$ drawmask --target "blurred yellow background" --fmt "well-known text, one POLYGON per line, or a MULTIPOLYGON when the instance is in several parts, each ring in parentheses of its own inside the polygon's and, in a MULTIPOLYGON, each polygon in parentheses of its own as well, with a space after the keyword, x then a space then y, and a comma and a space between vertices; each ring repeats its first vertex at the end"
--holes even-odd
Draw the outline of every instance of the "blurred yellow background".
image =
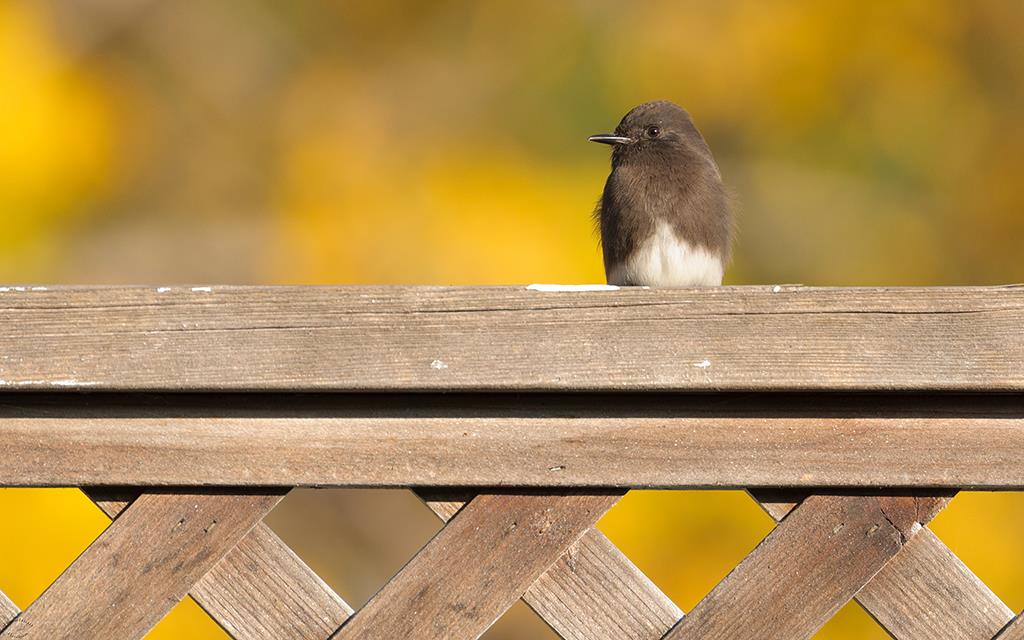
MULTIPOLYGON (((706 136, 740 205, 740 238, 727 282, 857 285, 989 284, 1024 281, 1024 2, 933 0, 886 2, 742 0, 711 2, 581 0, 272 2, 268 0, 0 0, 0 281, 15 283, 396 283, 473 284, 601 281, 602 271, 590 215, 608 169, 607 149, 585 143, 586 135, 611 129, 630 106, 649 99, 670 98, 687 107, 706 136)), ((633 492, 600 525, 683 609, 690 609, 770 528, 770 520, 741 492, 633 492)), ((296 491, 269 518, 273 527, 354 606, 363 603, 438 527, 410 494, 394 491, 296 491)), ((106 519, 75 490, 0 490, 1 589, 25 607, 105 527, 106 519)), ((965 494, 934 522, 934 530, 1016 611, 1024 606, 1024 498, 1019 494, 965 494)), ((151 638, 223 638, 224 634, 187 600, 152 633, 151 638)), ((817 636, 832 639, 887 637, 853 604, 817 636)), ((486 636, 490 640, 551 637, 520 604, 486 636)))

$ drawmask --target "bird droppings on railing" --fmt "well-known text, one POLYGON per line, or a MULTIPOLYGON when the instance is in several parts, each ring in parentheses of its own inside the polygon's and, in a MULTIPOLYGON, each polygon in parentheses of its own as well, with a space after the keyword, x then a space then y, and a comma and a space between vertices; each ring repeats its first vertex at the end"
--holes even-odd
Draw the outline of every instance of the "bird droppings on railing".
POLYGON ((529 291, 548 292, 583 292, 606 291, 617 291, 620 287, 614 285, 600 284, 571 285, 551 284, 532 284, 526 287, 529 291))
POLYGON ((693 366, 700 369, 706 369, 712 366, 711 360, 705 359, 700 362, 694 364, 693 366))
POLYGON ((780 285, 776 285, 772 288, 772 292, 775 293, 779 293, 782 291, 782 287, 780 285))
POLYGON ((431 368, 437 370, 441 370, 448 369, 448 364, 443 361, 439 359, 435 359, 430 363, 431 368))
POLYGON ((159 287, 156 289, 157 293, 165 293, 171 291, 171 287, 159 287))

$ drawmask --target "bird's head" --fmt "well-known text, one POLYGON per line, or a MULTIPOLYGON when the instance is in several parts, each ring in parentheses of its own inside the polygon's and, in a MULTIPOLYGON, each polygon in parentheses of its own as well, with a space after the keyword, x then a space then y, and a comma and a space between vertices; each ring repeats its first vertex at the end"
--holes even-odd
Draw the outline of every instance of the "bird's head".
POLYGON ((590 135, 589 141, 613 145, 613 165, 632 158, 643 158, 654 159, 662 156, 667 162, 679 156, 687 156, 707 149, 706 144, 685 110, 670 101, 655 101, 639 105, 625 115, 613 133, 590 135))

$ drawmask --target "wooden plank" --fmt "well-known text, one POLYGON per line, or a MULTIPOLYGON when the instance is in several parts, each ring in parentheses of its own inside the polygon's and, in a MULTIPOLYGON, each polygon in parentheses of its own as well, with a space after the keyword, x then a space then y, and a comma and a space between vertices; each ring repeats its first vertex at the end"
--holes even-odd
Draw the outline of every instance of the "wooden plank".
POLYGON ((698 289, 626 289, 614 291, 553 292, 526 288, 332 287, 10 288, 0 292, 0 377, 7 388, 118 390, 666 390, 931 390, 1024 391, 1024 294, 1022 287, 885 289, 829 289, 759 286, 698 289))
POLYGON ((998 636, 996 640, 1024 640, 1024 612, 1015 618, 998 636))
POLYGON ((857 595, 858 602, 897 640, 969 640, 975 638, 992 638, 1013 616, 1011 610, 979 579, 928 529, 924 528, 907 543, 904 547, 857 595))
POLYGON ((7 595, 0 591, 0 629, 2 629, 20 614, 20 609, 7 595))
MULTIPOLYGON (((260 522, 206 574, 190 590, 189 594, 234 640, 307 640, 311 638, 328 638, 354 611, 266 525, 260 522)), ((85 491, 108 516, 115 518, 134 498, 121 491, 105 492, 85 491)))
POLYGON ((192 588, 190 593, 200 606, 237 640, 291 639, 328 638, 354 611, 267 527, 261 523, 192 588))
POLYGON ((283 492, 246 494, 145 493, 135 500, 57 580, 0 634, 0 638, 51 640, 55 638, 140 638, 153 626, 281 499, 283 492))
MULTIPOLYGON (((522 598, 563 640, 651 640, 661 638, 683 615, 682 611, 608 539, 595 528, 591 528, 527 589, 522 598)), ((472 497, 444 492, 418 492, 435 514, 446 522, 472 497)))
POLYGON ((790 515, 666 636, 666 640, 679 640, 691 638, 792 640, 809 638, 826 622, 901 549, 907 539, 919 529, 906 515, 913 510, 903 510, 898 502, 880 500, 877 496, 813 495, 804 500, 790 515))
POLYGON ((190 594, 200 606, 237 640, 301 640, 328 638, 354 611, 341 598, 262 522, 193 587, 190 594))
POLYGON ((812 493, 806 490, 801 490, 770 488, 759 488, 757 489, 748 489, 747 492, 764 511, 777 522, 781 521, 807 497, 812 493))
POLYGON ((595 529, 591 529, 534 583, 523 596, 523 600, 565 640, 652 640, 660 638, 683 616, 683 612, 605 536, 595 529))
MULTIPOLYGON (((991 638, 1013 615, 1007 606, 979 579, 925 526, 860 590, 855 599, 896 640, 968 640, 974 638, 991 638)), ((781 520, 806 496, 798 493, 773 490, 756 490, 751 494, 774 519, 781 520)), ((903 502, 915 512, 902 517, 926 526, 953 496, 922 496, 903 502)))
POLYGON ((627 396, 498 398, 478 405, 469 396, 420 399, 414 396, 363 398, 298 396, 281 400, 223 396, 193 400, 164 396, 121 401, 91 394, 71 397, 54 404, 22 395, 10 403, 0 403, 0 439, 7 454, 0 459, 0 484, 8 486, 179 485, 292 486, 441 486, 794 487, 807 486, 1024 488, 1024 469, 1017 454, 1024 437, 1024 396, 850 398, 832 401, 824 396, 748 398, 727 395, 700 397, 627 396))
POLYGON ((332 637, 341 640, 354 639, 365 640, 404 638, 451 640, 476 638, 488 628, 621 497, 621 493, 560 495, 522 494, 482 494, 472 500, 393 578, 332 637))
MULTIPOLYGON (((893 519, 926 525, 944 509, 956 494, 956 490, 924 490, 913 492, 907 492, 901 495, 879 494, 878 499, 881 506, 893 519)), ((777 522, 781 521, 813 492, 807 491, 778 489, 773 487, 748 490, 748 494, 777 522)))

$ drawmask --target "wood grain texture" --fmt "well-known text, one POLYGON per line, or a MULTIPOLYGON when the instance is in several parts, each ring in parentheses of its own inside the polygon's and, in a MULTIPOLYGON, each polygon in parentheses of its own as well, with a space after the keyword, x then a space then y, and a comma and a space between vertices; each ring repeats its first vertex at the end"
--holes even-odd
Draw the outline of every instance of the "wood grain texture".
POLYGON ((1024 488, 1024 470, 1016 453, 1024 436, 1024 396, 853 396, 837 399, 820 395, 755 397, 726 394, 695 397, 640 394, 565 397, 540 394, 474 400, 471 395, 351 397, 224 395, 184 398, 173 395, 112 399, 100 394, 18 395, 0 399, 0 439, 8 455, 0 458, 0 484, 8 486, 175 485, 298 486, 445 486, 790 487, 811 486, 1024 488))
POLYGON ((746 490, 749 496, 771 517, 777 522, 781 521, 807 497, 812 493, 810 491, 796 489, 758 488, 746 490))
POLYGON ((145 493, 135 500, 57 580, 0 634, 0 638, 51 640, 55 638, 116 638, 123 640, 142 637, 282 498, 282 492, 243 494, 234 492, 214 494, 174 493, 145 493))
POLYGON ((117 390, 877 390, 1024 390, 1024 331, 1024 287, 881 289, 827 289, 759 286, 698 289, 549 292, 517 287, 269 287, 14 288, 0 292, 0 378, 6 388, 117 390))
POLYGON ((301 640, 327 638, 353 613, 353 609, 338 595, 265 525, 260 523, 226 556, 191 589, 190 594, 203 609, 237 640, 301 640))
MULTIPOLYGON (((1000 599, 955 556, 925 525, 861 590, 854 598, 872 617, 897 640, 970 640, 976 638, 991 638, 1011 618, 1012 613, 1000 599)), ((925 495, 916 496, 913 501, 885 498, 888 505, 904 512, 894 518, 926 525, 946 506, 953 495, 925 495)), ((806 493, 771 490, 752 490, 752 495, 774 519, 781 520, 806 497, 806 493)))
MULTIPOLYGON (((956 494, 956 490, 919 490, 900 494, 878 494, 879 506, 895 521, 907 521, 925 526, 945 508, 956 494)), ((791 490, 773 488, 748 489, 748 494, 777 522, 781 521, 794 509, 813 492, 805 490, 791 490)))
MULTIPOLYGON (((522 598, 563 640, 652 640, 661 638, 683 615, 682 611, 608 539, 595 528, 591 528, 527 589, 522 598)), ((440 492, 418 492, 435 514, 447 522, 472 496, 440 492)))
POLYGON ((897 640, 972 640, 978 638, 992 638, 1013 617, 1011 610, 946 547, 929 529, 923 528, 904 547, 857 595, 858 602, 897 640))
POLYGON ((884 503, 876 496, 812 495, 802 502, 703 600, 666 636, 666 640, 713 638, 717 640, 771 638, 775 640, 808 639, 861 589, 901 548, 921 527, 905 517, 910 511, 884 503))
POLYGON ((997 638, 997 640, 1024 640, 1024 612, 1015 618, 1002 632, 997 638))
POLYGON ((341 640, 391 640, 395 638, 415 638, 419 640, 460 640, 476 638, 488 628, 621 497, 621 493, 560 495, 524 494, 482 494, 472 499, 424 548, 332 637, 341 640))
POLYGON ((4 593, 0 591, 0 631, 13 620, 15 619, 20 612, 20 608, 4 593))
POLYGON ((536 581, 524 595, 523 600, 565 640, 652 640, 660 638, 683 617, 683 611, 599 531, 591 529, 536 581))
MULTIPOLYGON (((354 611, 266 525, 260 522, 205 575, 189 590, 189 594, 234 640, 307 640, 311 638, 328 638, 354 611)), ((89 490, 85 492, 110 518, 114 518, 135 498, 121 490, 89 490)))

